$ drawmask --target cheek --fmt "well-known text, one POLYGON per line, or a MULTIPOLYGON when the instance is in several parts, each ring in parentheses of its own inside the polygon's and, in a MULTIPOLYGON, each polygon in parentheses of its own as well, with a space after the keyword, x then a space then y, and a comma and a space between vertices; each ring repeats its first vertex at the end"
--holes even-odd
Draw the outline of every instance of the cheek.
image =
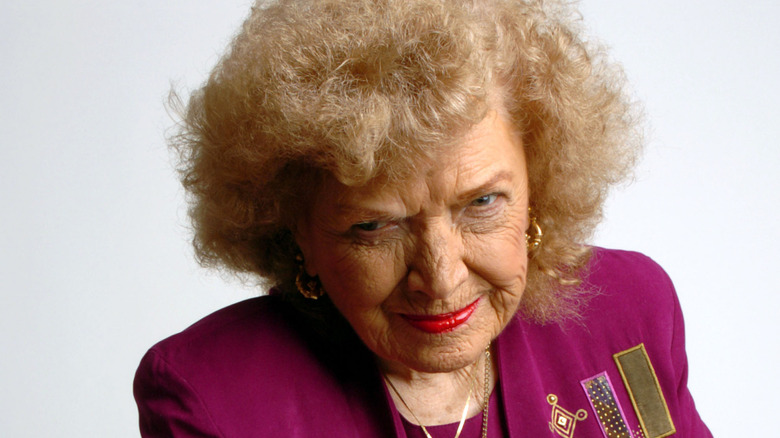
POLYGON ((508 228, 499 233, 493 234, 488 239, 485 235, 475 246, 471 256, 476 270, 480 275, 494 287, 511 294, 521 295, 524 289, 527 269, 527 256, 524 233, 517 228, 508 228))
POLYGON ((496 236, 480 248, 481 257, 475 265, 475 269, 490 289, 489 301, 490 305, 490 321, 495 324, 495 336, 505 327, 516 313, 525 289, 528 262, 524 234, 515 232, 496 236))
POLYGON ((368 313, 378 311, 381 306, 394 291, 402 274, 397 267, 395 251, 385 248, 370 248, 354 249, 335 246, 325 254, 319 254, 326 262, 320 265, 326 268, 320 271, 320 280, 326 292, 339 310, 349 319, 354 315, 364 312, 368 313))

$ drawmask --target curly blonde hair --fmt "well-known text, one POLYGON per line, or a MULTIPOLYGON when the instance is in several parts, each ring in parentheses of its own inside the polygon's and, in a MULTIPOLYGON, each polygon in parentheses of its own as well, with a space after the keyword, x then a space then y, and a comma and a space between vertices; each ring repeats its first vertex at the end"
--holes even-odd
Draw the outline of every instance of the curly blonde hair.
POLYGON ((403 178, 417 163, 482 120, 497 98, 523 140, 528 166, 531 205, 545 235, 542 246, 530 254, 527 288, 521 306, 524 314, 542 323, 577 315, 581 272, 591 253, 585 244, 600 219, 608 187, 625 178, 640 150, 634 110, 625 93, 621 71, 607 62, 603 50, 586 43, 580 35, 578 15, 561 2, 534 0, 281 0, 255 7, 225 57, 216 66, 205 85, 191 95, 179 132, 171 141, 180 155, 182 181, 190 196, 196 253, 201 264, 257 275, 287 293, 293 293, 296 271, 294 225, 325 173, 348 185, 361 185, 376 177, 403 178))

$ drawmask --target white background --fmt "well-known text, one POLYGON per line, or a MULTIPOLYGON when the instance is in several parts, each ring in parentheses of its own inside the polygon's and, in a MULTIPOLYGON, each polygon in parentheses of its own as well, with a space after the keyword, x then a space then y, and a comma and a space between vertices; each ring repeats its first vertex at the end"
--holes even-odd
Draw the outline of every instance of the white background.
MULTIPOLYGON (((248 10, 249 0, 99 2, 86 0, 10 1, 0 4, 0 293, 0 425, 6 437, 137 437, 137 416, 131 392, 132 375, 143 352, 158 340, 181 329, 215 309, 257 292, 198 268, 190 251, 185 206, 163 137, 171 122, 162 107, 171 83, 190 89, 202 82, 248 10)), ((587 26, 611 48, 613 57, 623 62, 636 96, 644 102, 650 131, 647 151, 633 185, 615 192, 595 244, 643 251, 661 263, 675 280, 686 317, 691 386, 701 414, 717 437, 769 436, 776 430, 780 317, 778 204, 780 116, 780 35, 775 22, 780 13, 780 3, 767 0, 746 2, 690 0, 619 1, 585 0, 580 4, 587 26)))

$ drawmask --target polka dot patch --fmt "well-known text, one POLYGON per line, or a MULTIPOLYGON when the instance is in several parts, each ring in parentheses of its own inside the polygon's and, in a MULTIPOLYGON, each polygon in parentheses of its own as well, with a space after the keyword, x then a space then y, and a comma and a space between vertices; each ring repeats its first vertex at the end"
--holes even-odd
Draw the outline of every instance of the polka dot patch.
POLYGON ((605 438, 635 438, 625 421, 623 411, 613 391, 611 382, 606 372, 603 372, 580 382, 586 393, 604 434, 605 438))

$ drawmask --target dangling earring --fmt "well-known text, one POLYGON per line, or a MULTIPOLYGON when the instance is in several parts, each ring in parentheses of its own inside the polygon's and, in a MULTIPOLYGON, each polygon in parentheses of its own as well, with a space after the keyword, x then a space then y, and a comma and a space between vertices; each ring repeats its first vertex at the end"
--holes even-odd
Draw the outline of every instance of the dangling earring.
POLYGON ((295 283, 298 290, 305 298, 309 299, 316 300, 324 294, 324 292, 317 277, 311 277, 306 273, 302 255, 298 254, 295 258, 299 271, 296 276, 295 283))
POLYGON ((543 232, 537 221, 536 217, 532 213, 530 206, 529 208, 529 214, 530 222, 529 231, 533 234, 525 233, 527 248, 529 252, 535 250, 540 247, 542 242, 543 232))

